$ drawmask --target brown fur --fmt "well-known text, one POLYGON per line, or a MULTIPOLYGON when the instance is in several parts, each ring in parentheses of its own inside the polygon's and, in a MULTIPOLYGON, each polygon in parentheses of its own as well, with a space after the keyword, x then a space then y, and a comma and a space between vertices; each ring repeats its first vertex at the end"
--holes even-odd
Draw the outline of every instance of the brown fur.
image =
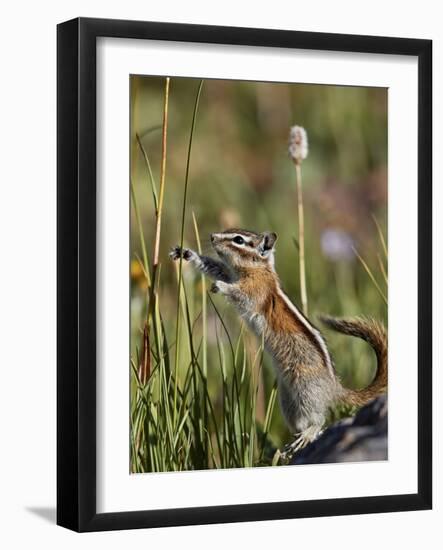
POLYGON ((388 352, 386 331, 382 324, 372 319, 360 317, 349 319, 340 319, 323 316, 321 319, 326 325, 334 330, 344 334, 354 336, 362 339, 369 343, 374 350, 377 360, 377 371, 374 379, 368 387, 360 390, 345 389, 340 401, 346 404, 356 406, 362 406, 378 396, 386 393, 388 384, 388 367, 387 356, 388 352))
MULTIPOLYGON (((304 342, 307 349, 316 344, 311 334, 302 322, 296 317, 287 304, 277 292, 280 283, 276 274, 269 266, 264 265, 251 268, 240 269, 238 286, 245 294, 252 297, 259 304, 258 311, 265 317, 269 328, 268 333, 270 347, 275 348, 280 339, 274 335, 291 335, 298 334, 300 342, 304 342)), ((338 401, 348 405, 361 406, 387 391, 387 339, 386 332, 382 324, 372 319, 360 317, 349 319, 339 319, 326 316, 321 316, 322 322, 330 328, 341 333, 361 338, 368 342, 374 350, 377 358, 377 371, 373 382, 366 388, 359 390, 343 388, 338 401)), ((320 361, 314 365, 299 364, 292 377, 294 381, 302 376, 309 377, 318 376, 320 370, 325 368, 320 361)), ((235 249, 240 256, 250 256, 252 252, 235 249)))

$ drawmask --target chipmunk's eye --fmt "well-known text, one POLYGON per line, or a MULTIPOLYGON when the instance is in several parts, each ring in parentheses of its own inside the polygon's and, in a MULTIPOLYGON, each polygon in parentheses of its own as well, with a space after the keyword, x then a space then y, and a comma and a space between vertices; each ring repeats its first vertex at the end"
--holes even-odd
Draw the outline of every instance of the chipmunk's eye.
POLYGON ((240 236, 236 236, 235 238, 234 236, 233 242, 235 242, 237 244, 241 245, 245 243, 244 239, 240 236))

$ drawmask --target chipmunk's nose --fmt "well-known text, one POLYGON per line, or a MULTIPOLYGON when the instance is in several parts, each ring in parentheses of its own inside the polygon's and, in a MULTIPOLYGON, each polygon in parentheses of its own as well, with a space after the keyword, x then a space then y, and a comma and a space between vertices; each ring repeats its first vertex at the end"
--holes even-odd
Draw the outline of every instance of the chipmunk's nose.
POLYGON ((210 237, 212 244, 215 240, 215 235, 213 232, 210 237))

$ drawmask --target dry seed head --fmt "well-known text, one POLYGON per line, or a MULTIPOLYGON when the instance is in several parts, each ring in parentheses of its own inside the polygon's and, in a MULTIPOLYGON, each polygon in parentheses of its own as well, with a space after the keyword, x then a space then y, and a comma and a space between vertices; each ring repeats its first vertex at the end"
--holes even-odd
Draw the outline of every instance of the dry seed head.
POLYGON ((307 134, 304 128, 300 126, 294 126, 290 128, 289 147, 289 153, 294 163, 299 164, 307 157, 308 153, 308 141, 307 134))

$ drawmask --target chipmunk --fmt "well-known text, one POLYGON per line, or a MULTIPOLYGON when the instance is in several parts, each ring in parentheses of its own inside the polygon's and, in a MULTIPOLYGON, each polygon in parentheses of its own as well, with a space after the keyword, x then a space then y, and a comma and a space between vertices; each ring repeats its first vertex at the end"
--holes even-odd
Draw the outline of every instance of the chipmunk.
POLYGON ((272 357, 277 377, 280 406, 285 420, 296 439, 288 447, 286 453, 292 454, 317 438, 323 427, 328 409, 336 403, 360 406, 387 391, 387 338, 384 326, 374 320, 361 317, 341 319, 324 316, 320 318, 326 326, 341 333, 361 338, 371 345, 377 357, 377 370, 374 381, 364 390, 344 389, 337 374, 325 341, 319 330, 300 311, 282 290, 274 265, 276 234, 272 232, 257 233, 239 229, 230 229, 224 232, 211 234, 211 243, 219 259, 203 256, 190 249, 173 248, 169 256, 175 261, 181 257, 214 280, 211 290, 225 296, 235 307, 258 337, 263 338, 266 349, 272 357))

